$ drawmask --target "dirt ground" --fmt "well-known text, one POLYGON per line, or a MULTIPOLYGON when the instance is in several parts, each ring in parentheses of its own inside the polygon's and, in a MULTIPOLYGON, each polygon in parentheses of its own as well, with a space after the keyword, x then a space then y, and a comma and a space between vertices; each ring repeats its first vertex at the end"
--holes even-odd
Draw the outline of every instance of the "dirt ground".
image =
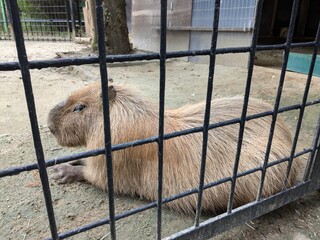
MULTIPOLYGON (((37 170, 0 179, 0 239, 41 239, 50 236, 43 196, 37 170)), ((0 169, 36 162, 20 71, 13 72, 0 72, 0 169)), ((215 240, 230 239, 320 239, 320 193, 315 192, 279 209, 214 238, 215 240)), ((64 99, 73 91, 99 78, 99 65, 87 65, 85 66, 31 70, 32 81, 44 152, 47 160, 80 150, 63 148, 57 144, 46 125, 47 114, 54 105, 64 99)), ((90 185, 83 183, 75 183, 68 185, 58 185, 55 181, 50 180, 54 208, 59 232, 66 231, 109 216, 106 194, 90 185)), ((206 85, 208 74, 208 65, 189 63, 177 60, 170 60, 167 65, 166 108, 173 108, 205 100, 206 85)), ((156 101, 158 96, 159 62, 154 61, 133 63, 109 64, 109 75, 115 82, 133 84, 146 95, 156 101)), ((152 209, 117 222, 116 226, 118 239, 154 239, 156 230, 156 210, 152 209)), ((243 95, 247 72, 245 68, 216 66, 214 89, 214 97, 243 95)), ((273 103, 275 97, 280 71, 276 69, 255 66, 254 70, 251 95, 273 103)), ((29 60, 56 58, 56 52, 70 52, 83 50, 85 46, 71 43, 28 42, 26 44, 29 60)), ((296 104, 301 102, 306 80, 306 75, 287 72, 281 105, 296 104)), ((311 106, 306 109, 297 151, 310 146, 320 110, 318 106, 311 106)), ((192 225, 194 221, 192 216, 186 216, 163 209, 163 238, 192 225)), ((0 41, 0 62, 17 61, 14 41, 0 41)), ((145 204, 146 202, 136 199, 118 195, 115 200, 117 213, 145 204)), ((107 225, 75 236, 69 239, 109 239, 109 230, 107 225)), ((293 134, 297 122, 298 110, 281 114, 287 121, 293 134)), ((319 98, 320 78, 313 78, 308 101, 319 98)), ((301 176, 304 170, 302 166, 301 176)))

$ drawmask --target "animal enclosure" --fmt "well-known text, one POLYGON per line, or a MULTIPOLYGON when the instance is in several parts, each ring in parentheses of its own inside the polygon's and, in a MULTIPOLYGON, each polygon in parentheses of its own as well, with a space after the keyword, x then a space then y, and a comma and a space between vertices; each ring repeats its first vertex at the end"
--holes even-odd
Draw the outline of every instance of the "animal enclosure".
MULTIPOLYGON (((0 170, 1 181, 6 177, 27 171, 39 169, 46 203, 52 239, 63 239, 105 224, 110 224, 110 236, 115 240, 117 231, 116 222, 125 219, 152 208, 157 208, 157 235, 159 240, 162 236, 163 214, 162 205, 194 194, 199 200, 194 226, 173 234, 169 239, 196 238, 208 238, 228 229, 280 207, 305 195, 319 188, 319 158, 318 154, 319 142, 319 124, 314 130, 315 136, 313 142, 301 151, 296 151, 301 127, 306 111, 313 106, 319 106, 320 100, 318 95, 310 101, 308 95, 313 78, 312 73, 319 44, 319 29, 314 42, 298 43, 292 43, 292 34, 294 30, 294 22, 299 1, 295 1, 289 32, 286 44, 266 46, 257 45, 257 38, 259 30, 259 17, 261 13, 261 0, 258 5, 256 21, 252 45, 244 48, 216 49, 217 27, 219 19, 219 0, 215 4, 215 16, 211 49, 180 52, 166 52, 166 30, 166 2, 162 0, 161 43, 161 51, 157 53, 138 54, 115 56, 106 56, 104 49, 104 37, 100 33, 99 50, 99 57, 77 58, 69 58, 60 60, 42 61, 27 61, 26 54, 19 21, 15 21, 14 27, 19 58, 19 62, 0 63, 0 71, 9 71, 21 69, 22 79, 25 85, 27 100, 38 163, 7 168, 0 170), (29 69, 67 66, 72 65, 83 65, 95 63, 100 63, 103 90, 108 88, 106 63, 128 61, 149 60, 156 59, 160 61, 160 90, 159 103, 160 121, 159 134, 150 138, 127 143, 112 145, 109 126, 108 99, 106 92, 103 94, 106 144, 104 148, 51 159, 45 159, 40 137, 31 85, 31 77, 29 69), (109 217, 69 231, 58 233, 55 218, 46 168, 55 165, 90 156, 104 154, 108 157, 107 165, 108 175, 109 217), (210 62, 208 82, 207 104, 204 125, 164 135, 164 109, 165 91, 167 94, 166 69, 168 59, 199 55, 210 55, 210 62), (159 173, 153 173, 159 182, 158 200, 150 203, 115 214, 114 207, 113 179, 111 152, 131 147, 144 145, 154 143, 159 146, 159 173), (214 63, 216 54, 238 53, 246 51, 250 52, 250 58, 246 83, 241 114, 236 118, 212 124, 209 120, 210 114, 210 104, 212 96, 215 72, 217 68, 214 63), (195 133, 203 134, 203 145, 202 166, 199 172, 199 186, 186 192, 165 198, 162 197, 162 155, 167 149, 163 148, 164 142, 170 139, 195 133), (256 172, 261 173, 261 178, 275 165, 285 163, 289 166, 285 174, 289 173, 291 164, 302 156, 306 157, 307 166, 302 181, 292 188, 284 189, 279 193, 267 198, 262 198, 257 188, 257 199, 251 203, 236 208, 232 206, 236 187, 239 179, 256 172), (285 53, 273 110, 267 111, 252 115, 247 114, 252 79, 255 51, 283 49, 285 53), (208 184, 204 184, 206 154, 205 154, 208 132, 226 126, 238 126, 237 146, 238 146, 232 175, 208 184), (305 47, 314 47, 313 57, 304 93, 298 104, 286 104, 280 107, 283 84, 285 83, 286 65, 290 48, 305 47), (265 161, 262 165, 244 172, 238 171, 238 167, 241 156, 242 137, 245 133, 245 127, 249 122, 267 116, 272 117, 270 135, 267 142, 265 161), (284 158, 270 163, 268 159, 268 153, 272 147, 273 134, 278 115, 293 111, 298 111, 293 137, 293 142, 290 154, 284 158), (204 221, 200 220, 202 192, 209 188, 218 186, 225 183, 229 184, 230 188, 227 212, 215 217, 211 217, 204 221)), ((101 6, 101 2, 97 0, 98 12, 98 21, 101 33, 103 32, 101 6)), ((18 20, 17 6, 13 3, 12 14, 18 20)), ((263 186, 263 180, 259 188, 263 186)))
MULTIPOLYGON (((22 29, 25 40, 50 41, 66 41, 70 40, 76 36, 80 36, 83 35, 84 27, 81 5, 84 1, 76 0, 78 1, 55 0, 18 0, 19 11, 22 29)), ((12 39, 13 35, 12 22, 13 20, 10 9, 10 1, 4 0, 0 0, 0 9, 1 13, 0 18, 0 40, 12 39)))

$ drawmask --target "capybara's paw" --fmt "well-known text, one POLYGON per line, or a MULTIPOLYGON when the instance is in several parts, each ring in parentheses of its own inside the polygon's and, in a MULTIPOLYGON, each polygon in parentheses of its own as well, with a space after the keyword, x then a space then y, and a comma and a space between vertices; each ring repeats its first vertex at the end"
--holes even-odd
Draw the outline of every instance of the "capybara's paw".
POLYGON ((59 184, 62 184, 71 183, 75 181, 79 181, 83 180, 82 166, 74 166, 68 163, 63 163, 53 167, 53 171, 54 173, 50 176, 55 180, 57 180, 59 184))

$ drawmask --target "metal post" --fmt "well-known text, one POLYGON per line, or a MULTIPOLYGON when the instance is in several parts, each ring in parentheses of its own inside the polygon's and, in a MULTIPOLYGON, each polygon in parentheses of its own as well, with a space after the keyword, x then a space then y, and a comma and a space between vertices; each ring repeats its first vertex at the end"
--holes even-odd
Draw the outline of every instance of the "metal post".
POLYGON ((262 197, 262 191, 265 179, 267 167, 267 165, 269 161, 269 157, 271 150, 272 142, 275 129, 278 112, 280 104, 281 97, 285 79, 286 70, 288 62, 289 55, 292 42, 297 15, 299 4, 299 0, 294 0, 292 9, 291 16, 288 33, 285 46, 282 67, 276 96, 272 118, 268 141, 265 155, 264 164, 262 172, 260 184, 257 196, 257 201, 260 201, 262 197))
POLYGON ((206 161, 207 153, 207 148, 209 132, 209 128, 211 108, 211 104, 213 89, 214 74, 215 68, 216 55, 216 51, 218 35, 219 18, 220 10, 220 0, 216 0, 215 3, 214 17, 213 26, 213 32, 211 38, 210 60, 209 69, 207 88, 206 105, 204 121, 203 128, 203 141, 200 172, 199 183, 197 205, 195 221, 195 227, 199 227, 200 215, 201 217, 202 200, 204 184, 205 172, 206 161))
POLYGON ((1 0, 0 2, 1 8, 1 12, 4 23, 4 30, 5 34, 8 33, 7 19, 5 9, 5 4, 4 0, 1 0))
MULTIPOLYGON (((303 119, 306 104, 312 79, 318 51, 318 45, 320 42, 320 22, 319 22, 313 52, 308 75, 304 93, 300 110, 297 124, 292 146, 289 163, 287 169, 286 178, 286 182, 289 176, 292 165, 292 163, 294 160, 293 156, 296 150, 296 148, 303 119)), ((314 144, 314 148, 318 147, 317 146, 317 140, 314 144)), ((311 155, 315 156, 314 155, 315 149, 311 155)), ((317 135, 315 139, 317 139, 318 136, 317 135)), ((287 186, 287 181, 286 184, 287 186)))
POLYGON ((75 40, 76 33, 75 22, 74 15, 73 4, 73 0, 69 0, 70 12, 71 19, 72 33, 72 40, 75 40))
POLYGON ((68 0, 65 0, 66 14, 66 23, 68 35, 70 40, 72 39, 71 33, 70 30, 70 20, 69 22, 70 17, 70 13, 69 4, 68 0))
POLYGON ((165 94, 166 72, 166 42, 167 20, 167 0, 161 0, 160 5, 161 12, 160 17, 160 82, 159 87, 160 91, 159 96, 159 117, 158 140, 158 187, 157 210, 157 239, 159 240, 161 239, 162 219, 162 208, 163 176, 163 163, 164 141, 164 116, 165 94))
POLYGON ((311 176, 313 187, 314 185, 316 189, 320 190, 320 154, 319 145, 318 143, 318 148, 314 163, 313 168, 313 172, 312 170, 311 176))
POLYGON ((76 0, 77 10, 77 14, 79 29, 80 37, 82 37, 82 23, 80 11, 80 0, 76 0))
POLYGON ((53 239, 59 239, 56 225, 54 212, 53 208, 50 187, 46 167, 39 129, 33 92, 29 67, 29 63, 27 57, 23 35, 20 19, 18 5, 16 0, 11 0, 11 8, 13 29, 15 37, 15 40, 18 57, 21 70, 22 79, 24 86, 25 95, 28 107, 28 110, 32 133, 37 160, 40 177, 42 185, 42 188, 46 205, 48 218, 49 219, 51 234, 53 239))
POLYGON ((98 44, 99 58, 100 72, 102 93, 103 105, 104 132, 104 139, 105 143, 104 148, 105 148, 106 164, 108 194, 109 206, 110 230, 110 235, 112 240, 116 240, 115 214, 114 197, 113 172, 112 154, 111 145, 112 147, 111 138, 110 119, 108 91, 108 77, 106 61, 105 32, 104 24, 103 14, 102 0, 96 0, 96 8, 97 18, 96 18, 98 29, 97 27, 98 37, 98 44))
POLYGON ((15 38, 13 31, 12 17, 11 13, 11 9, 10 0, 5 0, 6 5, 7 9, 7 22, 9 22, 10 26, 9 38, 11 37, 13 41, 15 38))
POLYGON ((245 93, 242 111, 241 115, 241 119, 239 129, 237 148, 235 161, 234 163, 233 174, 231 182, 231 187, 228 204, 227 211, 229 214, 232 212, 236 185, 238 170, 240 159, 241 152, 245 126, 249 99, 250 95, 252 78, 254 65, 254 59, 257 46, 260 26, 261 16, 262 16, 263 0, 259 0, 257 3, 256 14, 254 28, 251 45, 248 66, 248 72, 246 84, 245 89, 245 93))
POLYGON ((319 173, 320 175, 319 167, 319 163, 317 164, 318 168, 315 168, 315 163, 320 161, 319 158, 319 148, 320 130, 320 115, 319 115, 316 129, 312 145, 313 147, 313 149, 309 157, 308 162, 305 173, 304 177, 304 181, 308 181, 311 179, 315 179, 316 174, 319 180, 320 178, 319 173))

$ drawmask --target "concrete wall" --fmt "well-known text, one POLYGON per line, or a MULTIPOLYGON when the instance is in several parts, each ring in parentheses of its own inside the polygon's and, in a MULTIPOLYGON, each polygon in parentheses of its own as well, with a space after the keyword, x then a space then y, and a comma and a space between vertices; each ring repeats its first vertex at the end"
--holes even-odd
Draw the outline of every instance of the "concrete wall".
MULTIPOLYGON (((192 1, 188 0, 174 0, 173 6, 169 0, 168 5, 168 20, 167 43, 167 51, 197 50, 200 49, 210 49, 211 37, 212 32, 207 30, 194 30, 190 27, 191 21, 191 11, 192 1), (189 2, 184 8, 175 8, 174 6, 183 3, 180 1, 189 2), (175 9, 179 9, 179 11, 175 12, 175 9)), ((132 0, 132 37, 133 47, 138 49, 155 52, 159 52, 160 42, 160 8, 159 1, 153 0, 132 0)), ((220 31, 218 38, 218 48, 230 47, 249 46, 251 41, 252 34, 249 32, 229 32, 220 31)), ((217 63, 222 65, 235 66, 246 66, 248 61, 248 53, 242 54, 227 54, 217 56, 217 63)), ((183 59, 195 62, 207 63, 209 58, 205 56, 193 57, 185 58, 183 59)))
POLYGON ((159 2, 155 0, 132 0, 132 15, 131 19, 132 37, 133 47, 143 50, 152 51, 159 51, 159 31, 160 9, 159 2))
MULTIPOLYGON (((159 52, 160 36, 160 5, 158 0, 132 0, 132 41, 134 47, 142 50, 159 52)), ((191 0, 176 0, 172 2, 168 1, 168 5, 167 22, 169 27, 190 25, 191 17, 191 0)), ((167 51, 182 50, 189 50, 189 33, 184 31, 172 31, 168 30, 167 35, 167 51)))
MULTIPOLYGON (((217 48, 239 47, 246 46, 250 46, 251 43, 252 33, 248 32, 226 32, 220 31, 218 34, 217 48)), ((208 31, 192 31, 190 39, 190 50, 205 49, 210 49, 211 45, 211 37, 212 33, 208 31)), ((236 54, 229 54, 217 55, 216 62, 217 64, 231 66, 247 66, 248 59, 249 53, 238 53, 236 54)), ((208 63, 210 57, 204 56, 199 56, 195 57, 189 57, 189 61, 196 62, 204 63, 208 63)))

